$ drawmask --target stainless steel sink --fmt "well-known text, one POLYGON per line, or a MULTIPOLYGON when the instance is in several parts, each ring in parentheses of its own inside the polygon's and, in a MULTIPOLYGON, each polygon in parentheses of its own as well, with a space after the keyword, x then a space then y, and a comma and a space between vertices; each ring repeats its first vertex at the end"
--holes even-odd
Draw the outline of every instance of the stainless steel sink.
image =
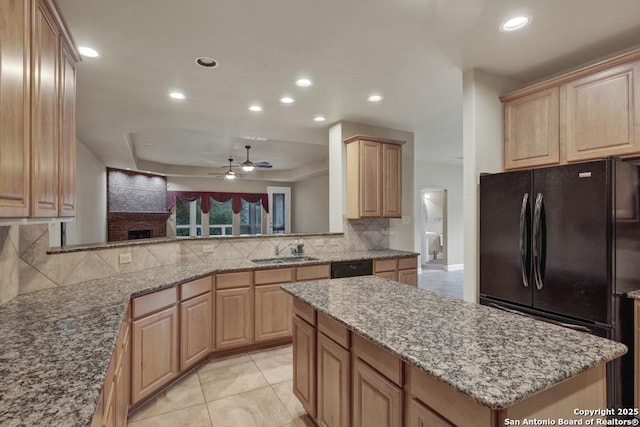
POLYGON ((274 264, 293 263, 298 262, 313 261, 318 260, 318 258, 307 256, 293 256, 289 257, 266 258, 260 259, 252 259, 251 261, 255 263, 262 264, 274 264))

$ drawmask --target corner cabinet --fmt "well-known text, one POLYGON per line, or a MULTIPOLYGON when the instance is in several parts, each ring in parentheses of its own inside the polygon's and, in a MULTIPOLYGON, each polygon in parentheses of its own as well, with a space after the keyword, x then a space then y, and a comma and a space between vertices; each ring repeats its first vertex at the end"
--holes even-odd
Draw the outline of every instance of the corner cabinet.
POLYGON ((32 0, 26 1, 3 2, 0 8, 1 21, 0 30, 0 64, 12 64, 11 68, 0 66, 0 95, 3 100, 0 107, 0 218, 49 218, 75 215, 75 65, 80 59, 54 1, 32 0))
POLYGON ((345 140, 346 147, 347 201, 346 215, 348 219, 375 217, 399 218, 402 214, 402 147, 403 141, 399 141, 359 136, 355 136, 345 140))
POLYGON ((640 155, 640 50, 635 50, 535 84, 502 96, 504 118, 503 165, 505 170, 571 163, 601 158, 609 156, 636 157, 640 155))

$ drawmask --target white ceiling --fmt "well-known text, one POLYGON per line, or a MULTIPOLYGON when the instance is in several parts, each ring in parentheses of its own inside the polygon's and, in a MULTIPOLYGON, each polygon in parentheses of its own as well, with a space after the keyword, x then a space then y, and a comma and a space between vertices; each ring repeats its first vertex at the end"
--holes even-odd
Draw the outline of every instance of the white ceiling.
MULTIPOLYGON (((527 82, 640 43, 640 0, 270 0, 58 0, 77 44, 95 47, 102 55, 96 59, 87 58, 77 66, 77 116, 78 138, 110 167, 145 169, 172 174, 203 174, 225 164, 228 155, 244 161, 244 144, 252 144, 251 160, 272 162, 274 169, 256 176, 270 180, 269 173, 290 178, 301 175, 287 172, 326 162, 329 125, 342 120, 392 128, 428 135, 432 126, 461 126, 462 70, 475 68, 527 82), (523 13, 533 17, 532 25, 519 32, 505 34, 497 29, 504 18, 523 13), (197 56, 212 56, 221 63, 217 69, 203 69, 193 63, 197 56), (312 78, 315 84, 309 88, 297 88, 293 82, 302 75, 312 78), (181 89, 188 98, 183 101, 170 100, 167 93, 181 89), (375 91, 385 97, 379 105, 367 102, 367 96, 375 91), (259 103, 265 110, 259 114, 247 111, 251 103, 259 103), (295 97, 296 103, 285 106, 278 101, 284 95, 295 97), (319 113, 328 119, 322 124, 311 120, 319 113), (245 137, 264 136, 269 141, 250 141, 245 137)), ((462 154, 462 141, 431 141, 435 160, 449 160, 462 154)))

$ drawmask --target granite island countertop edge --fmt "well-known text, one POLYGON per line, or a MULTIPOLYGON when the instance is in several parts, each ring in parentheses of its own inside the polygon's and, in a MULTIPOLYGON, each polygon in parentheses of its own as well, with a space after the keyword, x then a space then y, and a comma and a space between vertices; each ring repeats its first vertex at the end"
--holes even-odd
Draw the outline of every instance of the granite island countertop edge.
MULTIPOLYGON (((607 362, 621 356, 627 352, 627 347, 622 344, 600 338, 588 336, 597 340, 608 341, 612 344, 612 350, 608 355, 597 358, 592 358, 579 369, 574 369, 568 372, 555 372, 555 376, 549 375, 544 382, 532 387, 526 392, 501 398, 487 398, 474 389, 470 389, 446 376, 431 369, 429 360, 421 360, 409 355, 383 339, 370 328, 355 325, 333 311, 317 304, 313 299, 301 295, 294 290, 298 285, 294 283, 280 286, 284 291, 310 305, 315 309, 335 320, 349 329, 388 351, 403 361, 461 392, 483 406, 496 410, 504 409, 552 387, 557 384, 602 363, 607 362)), ((368 276, 359 278, 343 279, 333 279, 334 284, 354 280, 382 283, 386 282, 389 286, 396 287, 410 288, 412 292, 423 292, 435 295, 446 300, 460 304, 472 305, 493 311, 495 315, 507 318, 520 318, 525 319, 524 317, 464 301, 457 300, 451 297, 439 295, 429 291, 416 289, 410 286, 401 284, 377 277, 368 276)), ((535 320, 546 328, 558 330, 572 334, 585 334, 535 320)), ((316 284, 329 284, 325 279, 311 282, 305 282, 303 286, 307 287, 316 284)), ((336 298, 336 294, 331 296, 336 298)))

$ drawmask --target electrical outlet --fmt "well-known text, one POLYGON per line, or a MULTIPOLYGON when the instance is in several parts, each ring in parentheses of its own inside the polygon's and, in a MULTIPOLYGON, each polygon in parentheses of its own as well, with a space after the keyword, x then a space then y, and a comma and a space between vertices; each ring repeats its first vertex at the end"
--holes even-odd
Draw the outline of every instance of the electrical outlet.
POLYGON ((119 264, 124 264, 133 262, 132 261, 132 253, 125 253, 119 255, 119 264))
POLYGON ((316 247, 323 247, 325 245, 324 240, 325 239, 315 239, 313 245, 316 247))
POLYGON ((390 227, 386 230, 388 230, 388 235, 392 235, 395 234, 395 230, 394 227, 390 227))
POLYGON ((410 216, 402 216, 402 224, 410 224, 410 216))
POLYGON ((204 245, 203 248, 203 253, 213 253, 214 251, 214 246, 212 245, 204 245))
POLYGON ((338 239, 330 239, 330 244, 331 246, 335 246, 339 245, 339 243, 338 239))

